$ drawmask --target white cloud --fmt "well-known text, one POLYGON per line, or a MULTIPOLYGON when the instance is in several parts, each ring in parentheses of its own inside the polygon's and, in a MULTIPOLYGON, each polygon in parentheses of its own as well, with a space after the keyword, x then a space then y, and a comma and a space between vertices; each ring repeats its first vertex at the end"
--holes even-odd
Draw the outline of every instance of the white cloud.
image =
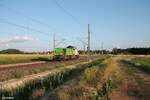
POLYGON ((16 36, 15 38, 10 41, 17 42, 23 42, 35 40, 31 37, 25 36, 16 36))
POLYGON ((4 40, 0 41, 0 45, 8 45, 14 43, 21 43, 30 41, 35 40, 31 37, 27 36, 16 36, 13 38, 8 40, 4 40))

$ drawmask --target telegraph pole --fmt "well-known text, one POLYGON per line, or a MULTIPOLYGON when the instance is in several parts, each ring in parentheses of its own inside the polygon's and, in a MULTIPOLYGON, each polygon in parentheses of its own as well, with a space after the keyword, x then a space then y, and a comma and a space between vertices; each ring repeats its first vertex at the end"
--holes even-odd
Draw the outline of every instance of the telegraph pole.
POLYGON ((91 61, 90 56, 90 24, 88 24, 88 49, 87 47, 88 51, 88 55, 89 61, 91 61))
POLYGON ((83 49, 85 55, 85 48, 86 46, 83 42, 83 49))
POLYGON ((90 53, 90 25, 88 23, 88 53, 90 53))
POLYGON ((53 35, 53 52, 55 49, 55 41, 56 43, 55 36, 55 32, 53 35))
POLYGON ((101 54, 103 54, 103 41, 101 44, 101 50, 102 50, 101 54))

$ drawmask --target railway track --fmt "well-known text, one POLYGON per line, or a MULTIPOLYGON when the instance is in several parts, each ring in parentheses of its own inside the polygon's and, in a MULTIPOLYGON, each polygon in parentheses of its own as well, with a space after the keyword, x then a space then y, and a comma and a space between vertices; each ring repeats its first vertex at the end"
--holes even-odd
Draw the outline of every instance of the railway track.
MULTIPOLYGON (((88 60, 89 59, 85 56, 81 56, 80 58, 76 60, 74 59, 75 60, 59 61, 53 61, 37 62, 29 63, 19 64, 15 64, 9 65, 11 64, 3 66, 1 64, 0 71, 0 82, 8 81, 8 80, 12 79, 19 78, 29 75, 40 73, 46 71, 51 70, 62 67, 70 65, 72 65, 83 62, 87 62, 88 60)), ((101 56, 92 56, 91 58, 92 58, 93 60, 98 58, 101 56)))
POLYGON ((0 71, 9 70, 17 68, 21 68, 32 67, 44 66, 49 65, 55 65, 56 64, 70 62, 75 61, 75 62, 79 60, 83 61, 82 60, 84 61, 85 59, 85 57, 81 57, 81 58, 77 60, 73 60, 61 61, 51 61, 53 60, 47 61, 41 61, 35 62, 25 63, 11 64, 4 65, 0 65, 0 71))
POLYGON ((8 69, 9 68, 10 70, 11 66, 13 68, 14 67, 21 66, 25 66, 32 65, 43 64, 47 62, 45 61, 40 61, 36 62, 24 63, 12 64, 0 65, 0 70, 3 69, 8 69))
MULTIPOLYGON (((26 82, 34 80, 43 78, 49 75, 51 75, 59 72, 65 69, 70 69, 78 67, 76 66, 77 64, 74 65, 72 65, 66 66, 62 68, 54 69, 49 71, 43 72, 36 74, 25 76, 19 79, 13 79, 6 81, 2 82, 3 87, 4 91, 6 89, 13 89, 18 87, 21 86, 21 85, 26 83, 26 82)), ((80 64, 83 64, 88 63, 86 62, 82 63, 80 64)))
POLYGON ((44 66, 49 65, 53 65, 61 63, 62 62, 56 61, 42 61, 40 62, 25 63, 17 64, 13 64, 9 65, 11 64, 8 65, 0 66, 0 71, 10 70, 17 69, 29 68, 33 68, 34 67, 35 68, 44 66))

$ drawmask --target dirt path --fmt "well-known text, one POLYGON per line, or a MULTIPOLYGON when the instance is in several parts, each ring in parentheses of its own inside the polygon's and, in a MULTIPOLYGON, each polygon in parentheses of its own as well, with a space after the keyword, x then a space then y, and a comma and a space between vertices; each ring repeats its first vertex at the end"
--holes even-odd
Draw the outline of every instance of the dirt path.
POLYGON ((3 65, 0 65, 0 69, 9 68, 7 67, 11 68, 9 67, 21 66, 32 65, 39 64, 46 63, 46 61, 37 61, 39 62, 34 62, 22 63, 13 64, 9 64, 5 65, 7 64, 3 65))
POLYGON ((143 72, 135 68, 136 69, 132 68, 134 69, 130 68, 133 66, 122 65, 124 74, 124 79, 122 85, 117 88, 112 94, 111 100, 150 100, 150 94, 149 96, 150 90, 150 75, 143 72))
POLYGON ((117 64, 118 59, 121 59, 118 57, 113 57, 108 61, 109 63, 106 68, 104 73, 103 80, 110 80, 112 76, 116 71, 120 69, 118 63, 117 64))
MULTIPOLYGON (((129 84, 133 84, 133 80, 132 79, 128 79, 126 77, 122 85, 112 93, 111 100, 136 100, 135 97, 129 96, 127 93, 127 91, 129 84), (130 81, 129 82, 129 80, 130 80, 130 81)), ((135 83, 135 82, 134 81, 134 83, 135 83)))
MULTIPOLYGON (((114 78, 114 74, 115 75, 119 76, 118 75, 120 76, 120 74, 122 78, 123 74, 121 70, 121 65, 117 62, 121 59, 123 58, 120 56, 115 56, 113 57, 112 57, 109 64, 108 64, 104 73, 103 80, 106 81, 110 80, 114 81, 114 80, 116 81, 114 82, 119 81, 114 78)), ((111 94, 107 94, 109 95, 109 98, 106 99, 110 100, 108 99, 113 100, 133 100, 133 98, 131 98, 123 93, 119 91, 117 91, 113 92, 114 90, 113 91, 112 89, 113 94, 109 93, 111 94), (111 96, 112 94, 113 96, 111 96)))

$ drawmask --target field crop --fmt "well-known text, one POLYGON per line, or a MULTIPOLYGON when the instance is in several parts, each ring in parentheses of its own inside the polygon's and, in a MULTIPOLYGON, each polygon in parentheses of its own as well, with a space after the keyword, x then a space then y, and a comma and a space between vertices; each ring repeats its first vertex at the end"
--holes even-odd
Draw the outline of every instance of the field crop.
POLYGON ((73 81, 69 85, 69 83, 60 88, 55 90, 53 94, 52 92, 49 96, 51 97, 55 97, 55 99, 62 100, 69 100, 73 98, 75 100, 121 100, 125 98, 127 98, 124 100, 133 100, 133 98, 138 98, 135 100, 139 100, 137 99, 140 98, 140 100, 147 100, 149 97, 150 88, 149 87, 149 81, 150 77, 144 72, 146 71, 139 71, 142 69, 138 67, 136 69, 135 63, 139 63, 140 64, 148 67, 149 65, 149 58, 145 57, 141 58, 142 57, 132 57, 129 61, 135 64, 127 64, 119 61, 122 59, 124 60, 129 57, 119 56, 118 57, 114 57, 110 58, 110 63, 108 58, 107 63, 106 65, 97 65, 86 69, 80 76, 80 77, 73 81), (126 70, 129 69, 131 70, 126 70), (131 73, 133 74, 128 74, 131 73))
POLYGON ((40 98, 37 96, 43 96, 43 93, 44 95, 46 91, 49 91, 55 88, 59 85, 64 83, 66 81, 70 79, 71 79, 79 74, 85 69, 89 67, 94 66, 102 62, 98 61, 94 61, 88 64, 80 65, 78 65, 74 68, 68 68, 56 73, 40 79, 38 79, 25 83, 25 85, 21 87, 19 87, 16 89, 10 90, 12 91, 3 90, 2 92, 3 96, 7 96, 5 97, 11 96, 9 97, 13 96, 16 100, 21 100, 19 99, 24 100, 32 99, 36 99, 40 98))
MULTIPOLYGON (((104 61, 103 62, 89 68, 85 69, 83 73, 81 73, 79 77, 78 77, 74 80, 59 88, 54 91, 54 93, 50 93, 49 96, 50 99, 51 97, 55 100, 72 100, 70 99, 77 100, 109 100, 109 96, 111 91, 122 81, 122 74, 121 74, 119 69, 111 64, 109 59, 108 59, 104 61), (111 73, 108 77, 108 74, 106 73, 111 73), (113 79, 110 79, 111 78, 113 79)), ((44 100, 44 99, 45 98, 41 99, 44 100)), ((101 62, 100 60, 99 62, 101 62)), ((48 100, 47 98, 46 100, 48 100)))
MULTIPOLYGON (((150 78, 149 74, 150 62, 150 57, 138 56, 91 56, 93 60, 92 62, 86 63, 80 63, 82 62, 86 62, 88 58, 84 57, 80 57, 80 59, 76 60, 72 60, 49 63, 45 66, 39 67, 35 67, 21 68, 11 69, 16 72, 13 73, 8 70, 7 76, 5 75, 4 79, 5 81, 6 77, 11 79, 12 77, 11 76, 15 75, 14 78, 19 78, 25 75, 28 75, 32 73, 38 73, 44 71, 57 72, 55 73, 47 74, 46 76, 35 78, 32 80, 28 80, 24 81, 24 85, 20 85, 18 86, 14 89, 9 90, 10 87, 4 91, 1 91, 3 95, 7 97, 8 96, 13 97, 17 100, 23 99, 24 100, 29 100, 27 99, 34 100, 51 100, 49 99, 56 100, 111 100, 122 100, 122 98, 126 100, 133 100, 134 98, 138 100, 148 100, 149 96, 150 89, 149 86, 150 86, 149 82, 150 78), (76 67, 71 68, 66 65, 70 65, 75 63, 76 67), (9 77, 9 73, 11 74, 9 77)), ((3 86, 6 87, 11 84, 3 86)), ((20 78, 23 79, 25 78, 20 78)))
POLYGON ((0 54, 0 65, 5 64, 10 64, 21 63, 28 62, 39 61, 43 61, 44 60, 45 61, 51 59, 51 56, 47 54, 0 54))
POLYGON ((87 100, 91 99, 92 100, 96 100, 98 96, 98 90, 100 87, 99 88, 99 83, 103 82, 101 80, 104 69, 104 67, 105 65, 98 64, 100 65, 93 66, 89 68, 88 68, 85 70, 84 71, 76 82, 72 83, 66 88, 65 87, 56 91, 55 94, 55 99, 63 100, 65 97, 65 100, 71 100, 69 99, 74 98, 74 100, 78 100, 80 98, 82 100, 87 100))
POLYGON ((115 95, 118 94, 118 95, 123 94, 122 91, 124 91, 130 99, 137 98, 134 100, 149 100, 150 96, 149 94, 150 92, 150 75, 149 77, 150 71, 150 58, 148 57, 135 57, 129 60, 125 60, 125 59, 122 61, 123 67, 122 67, 125 74, 124 77, 124 81, 120 89, 120 93, 114 93, 115 95))
POLYGON ((138 57, 134 58, 130 60, 124 60, 124 62, 132 65, 132 66, 137 68, 145 72, 150 73, 150 58, 149 57, 145 58, 147 57, 138 57))
MULTIPOLYGON (((46 71, 50 71, 50 70, 62 67, 69 65, 76 64, 82 62, 86 62, 87 60, 87 58, 85 57, 81 57, 77 60, 72 60, 64 61, 60 61, 52 62, 52 61, 42 64, 32 65, 24 67, 19 66, 11 69, 7 68, 9 69, 5 70, 0 69, 0 77, 1 75, 0 80, 1 81, 5 81, 16 78, 20 78, 27 75, 35 74, 46 71)), ((105 56, 92 56, 93 59, 100 57, 101 57, 101 59, 105 58, 105 56)))

